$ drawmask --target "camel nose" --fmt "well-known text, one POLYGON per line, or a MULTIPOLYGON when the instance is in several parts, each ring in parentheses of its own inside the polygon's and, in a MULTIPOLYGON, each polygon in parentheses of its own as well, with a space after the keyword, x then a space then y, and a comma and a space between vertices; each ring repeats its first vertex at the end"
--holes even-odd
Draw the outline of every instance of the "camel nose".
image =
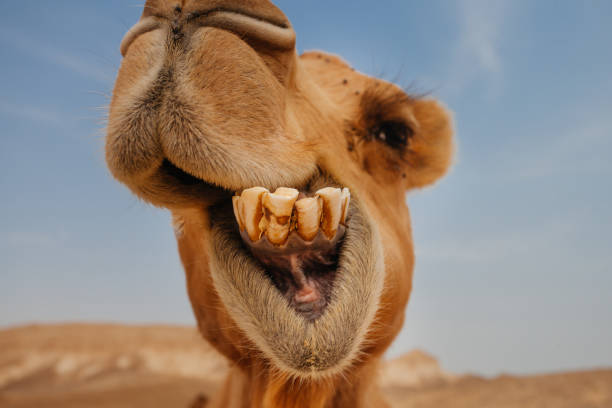
MULTIPOLYGON (((286 50, 293 50, 295 46, 295 33, 289 21, 283 13, 268 0, 146 0, 140 24, 142 30, 149 31, 161 20, 169 21, 176 36, 180 36, 190 26, 207 26, 221 28, 235 33, 244 39, 259 46, 269 47, 279 51, 286 50)), ((122 47, 122 53, 126 52, 128 47, 122 47)))

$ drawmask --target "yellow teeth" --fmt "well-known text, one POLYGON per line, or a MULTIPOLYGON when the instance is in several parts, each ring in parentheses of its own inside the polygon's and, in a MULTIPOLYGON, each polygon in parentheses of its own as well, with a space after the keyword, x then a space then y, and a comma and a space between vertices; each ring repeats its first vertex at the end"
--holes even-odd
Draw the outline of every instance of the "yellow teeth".
POLYGON ((261 238, 264 229, 259 227, 263 217, 262 198, 269 191, 262 187, 254 187, 243 191, 243 192, 236 206, 239 211, 238 222, 242 221, 245 229, 250 239, 255 242, 261 238))
POLYGON ((326 187, 316 192, 316 195, 322 199, 322 206, 323 210, 322 213, 321 228, 328 239, 332 239, 335 235, 341 218, 342 212, 341 190, 338 188, 326 187))
POLYGON ((324 235, 330 240, 334 238, 340 223, 345 224, 350 201, 350 191, 346 188, 342 189, 330 187, 324 188, 316 192, 314 197, 305 197, 298 200, 299 191, 295 189, 282 187, 271 193, 263 187, 253 187, 243 191, 241 195, 232 198, 235 217, 240 229, 246 232, 251 241, 255 242, 261 239, 264 234, 272 244, 281 246, 286 242, 289 235, 294 229, 304 241, 312 241, 321 229, 324 235))
POLYGON ((350 202, 350 194, 349 189, 345 187, 345 188, 342 189, 341 195, 342 209, 342 213, 340 221, 341 224, 345 224, 350 202))
POLYGON ((237 196, 233 196, 232 199, 233 209, 235 217, 238 223, 240 229, 243 230, 245 227, 244 222, 242 219, 242 210, 240 206, 241 204, 241 197, 237 196))
POLYGON ((271 243, 278 245, 284 244, 290 232, 290 223, 294 205, 299 194, 298 190, 287 188, 279 188, 273 193, 265 193, 263 196, 263 206, 266 211, 264 212, 266 219, 266 235, 271 243))
POLYGON ((307 198, 303 198, 297 201, 295 205, 296 213, 296 229, 298 234, 306 241, 310 241, 315 238, 319 230, 319 226, 321 218, 322 211, 320 199, 317 197, 311 197, 307 198))

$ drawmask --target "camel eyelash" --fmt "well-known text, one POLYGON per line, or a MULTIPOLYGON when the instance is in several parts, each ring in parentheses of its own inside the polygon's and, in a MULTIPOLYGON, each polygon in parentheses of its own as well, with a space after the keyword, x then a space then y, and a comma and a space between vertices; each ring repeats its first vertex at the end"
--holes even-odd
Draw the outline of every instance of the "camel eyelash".
POLYGON ((389 84, 383 84, 377 83, 366 89, 362 96, 360 103, 360 118, 357 119, 358 126, 354 126, 353 129, 361 129, 363 138, 367 141, 377 140, 384 143, 390 147, 401 152, 409 145, 410 139, 414 136, 414 131, 411 125, 404 116, 404 110, 406 106, 412 103, 414 99, 405 93, 398 90, 389 84))

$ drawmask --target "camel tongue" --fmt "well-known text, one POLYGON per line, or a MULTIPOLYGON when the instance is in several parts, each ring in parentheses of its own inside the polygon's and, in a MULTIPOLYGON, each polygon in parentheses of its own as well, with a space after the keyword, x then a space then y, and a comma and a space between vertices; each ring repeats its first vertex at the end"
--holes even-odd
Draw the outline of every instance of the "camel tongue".
POLYGON ((304 286, 295 294, 294 299, 299 303, 312 303, 318 301, 320 298, 320 292, 312 285, 309 283, 304 286))
POLYGON ((320 297, 320 293, 313 284, 313 282, 305 276, 302 267, 302 262, 296 253, 290 256, 290 272, 298 289, 294 296, 295 301, 299 303, 309 303, 317 301, 320 297))
POLYGON ((295 233, 290 233, 286 243, 282 246, 276 246, 269 241, 268 237, 264 236, 256 242, 252 241, 245 230, 240 231, 241 238, 252 254, 262 265, 282 294, 286 296, 290 303, 305 313, 310 313, 320 308, 325 296, 323 291, 328 283, 324 275, 335 269, 338 247, 346 231, 346 226, 339 225, 335 237, 331 240, 326 237, 323 230, 319 230, 316 237, 310 242, 304 241, 300 235, 295 233))

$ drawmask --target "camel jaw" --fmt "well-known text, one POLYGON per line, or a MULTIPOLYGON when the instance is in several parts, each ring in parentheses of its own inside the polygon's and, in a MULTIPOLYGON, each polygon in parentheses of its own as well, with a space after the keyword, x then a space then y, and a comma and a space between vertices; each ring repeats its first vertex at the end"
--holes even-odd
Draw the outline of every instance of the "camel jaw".
POLYGON ((254 244, 232 216, 232 204, 228 202, 210 208, 210 270, 215 288, 224 307, 238 326, 274 366, 287 374, 297 377, 324 377, 337 374, 350 366, 360 352, 369 329, 374 319, 383 285, 384 273, 382 249, 377 230, 358 201, 352 200, 344 225, 340 225, 333 239, 327 239, 322 231, 309 243, 295 234, 290 236, 284 246, 275 246, 265 237, 254 244), (298 282, 291 267, 282 267, 292 258, 319 259, 320 263, 313 262, 301 271, 306 282, 298 282))
MULTIPOLYGON (((175 225, 179 247, 190 239, 202 240, 204 254, 192 251, 183 261, 188 276, 197 276, 198 272, 189 270, 204 261, 222 308, 246 337, 275 369, 294 378, 329 378, 341 373, 357 361, 369 339, 367 334, 373 328, 385 277, 382 243, 375 223, 358 197, 348 197, 348 189, 338 189, 336 181, 317 172, 296 188, 298 192, 291 215, 294 223, 282 244, 277 243, 278 235, 268 234, 271 224, 258 232, 257 239, 253 240, 246 225, 250 221, 244 207, 230 191, 188 174, 175 166, 172 175, 184 183, 210 189, 214 200, 195 198, 191 203, 203 209, 207 215, 201 220, 199 238, 195 238, 194 222, 190 223, 188 238, 183 236, 181 222, 175 225), (316 235, 309 241, 299 235, 313 231, 300 228, 298 214, 299 202, 305 199, 320 200, 321 216, 316 235), (302 276, 306 282, 298 282, 296 270, 290 267, 291 258, 307 263, 302 276), (325 208, 324 201, 339 194, 336 211, 325 208)), ((272 215, 262 202, 262 216, 269 224, 272 215)), ((239 189, 244 200, 247 190, 239 189)))

